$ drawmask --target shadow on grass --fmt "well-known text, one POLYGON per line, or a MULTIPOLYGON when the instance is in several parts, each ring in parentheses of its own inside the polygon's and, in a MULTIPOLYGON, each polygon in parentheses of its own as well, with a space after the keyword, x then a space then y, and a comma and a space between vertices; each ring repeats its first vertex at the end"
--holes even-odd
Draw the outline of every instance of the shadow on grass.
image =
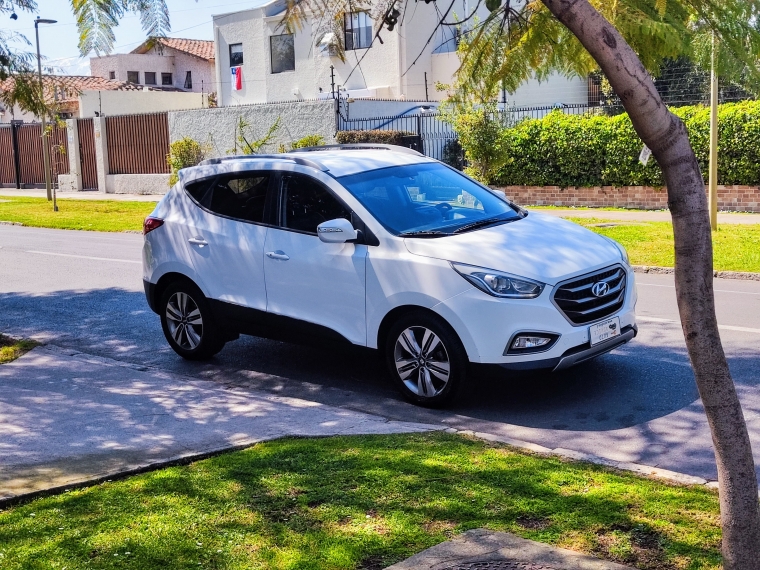
POLYGON ((675 487, 593 466, 516 453, 505 448, 442 433, 407 436, 374 436, 281 440, 195 463, 47 498, 0 513, 0 565, 4 568, 230 568, 315 569, 381 568, 468 529, 480 527, 510 531, 528 538, 572 548, 647 569, 686 568, 719 568, 718 496, 700 488, 675 487))

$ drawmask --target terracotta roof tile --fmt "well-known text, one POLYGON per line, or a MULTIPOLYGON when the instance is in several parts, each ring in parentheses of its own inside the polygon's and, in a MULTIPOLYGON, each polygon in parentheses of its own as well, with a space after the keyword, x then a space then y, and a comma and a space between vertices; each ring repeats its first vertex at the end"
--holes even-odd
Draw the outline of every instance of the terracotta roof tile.
POLYGON ((177 38, 156 38, 145 42, 130 53, 145 53, 151 49, 155 43, 159 43, 165 46, 194 56, 209 61, 214 61, 215 57, 214 45, 214 41, 177 38))
MULTIPOLYGON (((45 75, 43 79, 47 99, 60 102, 76 100, 82 91, 117 91, 142 90, 144 86, 131 83, 91 76, 45 75)), ((14 78, 9 78, 0 83, 0 91, 10 88, 14 78)))

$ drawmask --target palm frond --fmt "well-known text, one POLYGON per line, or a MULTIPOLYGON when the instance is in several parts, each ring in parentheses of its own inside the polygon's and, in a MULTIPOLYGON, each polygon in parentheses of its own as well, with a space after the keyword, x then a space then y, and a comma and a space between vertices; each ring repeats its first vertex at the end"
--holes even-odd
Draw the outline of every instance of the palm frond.
POLYGON ((127 8, 139 14, 143 31, 150 37, 165 37, 167 33, 171 30, 169 9, 165 0, 131 0, 127 2, 127 8))
POLYGON ((80 53, 83 57, 93 51, 98 55, 110 53, 113 48, 115 37, 113 30, 118 24, 120 18, 124 15, 125 7, 123 0, 70 0, 73 12, 75 16, 79 33, 79 47, 80 53))

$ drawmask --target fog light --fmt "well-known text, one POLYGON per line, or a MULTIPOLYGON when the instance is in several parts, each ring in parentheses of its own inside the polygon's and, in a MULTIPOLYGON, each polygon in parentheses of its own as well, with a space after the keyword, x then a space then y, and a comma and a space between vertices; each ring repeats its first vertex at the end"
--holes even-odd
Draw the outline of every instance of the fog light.
POLYGON ((527 354, 539 352, 544 352, 552 348, 560 337, 560 334, 535 332, 525 332, 523 333, 517 333, 508 344, 504 351, 504 355, 510 355, 527 354))
POLYGON ((542 347, 550 343, 553 339, 549 337, 533 336, 519 336, 514 339, 511 348, 514 349, 529 349, 542 347))

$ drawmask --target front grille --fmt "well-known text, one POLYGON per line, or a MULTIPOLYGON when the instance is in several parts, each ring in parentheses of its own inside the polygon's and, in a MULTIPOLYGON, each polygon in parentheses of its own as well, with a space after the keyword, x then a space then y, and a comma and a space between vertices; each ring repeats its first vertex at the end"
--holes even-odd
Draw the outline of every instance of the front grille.
POLYGON ((602 319, 617 312, 624 305, 626 289, 626 273, 622 267, 614 266, 570 280, 559 285, 555 290, 553 298, 555 304, 573 324, 579 325, 586 324, 602 319), (606 283, 608 288, 605 294, 598 296, 591 292, 596 283, 606 283))

